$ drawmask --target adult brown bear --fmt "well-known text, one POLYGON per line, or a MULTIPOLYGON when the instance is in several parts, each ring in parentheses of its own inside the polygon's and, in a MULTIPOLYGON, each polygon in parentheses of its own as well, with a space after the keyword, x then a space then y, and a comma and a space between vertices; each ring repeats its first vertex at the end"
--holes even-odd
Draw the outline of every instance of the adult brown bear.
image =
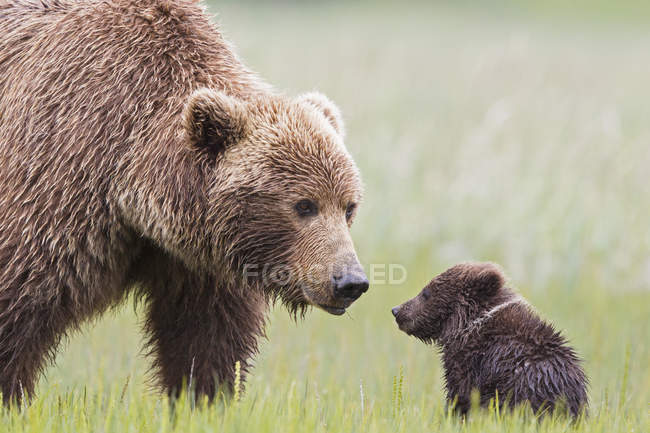
POLYGON ((312 304, 339 315, 369 287, 348 233, 361 195, 359 172, 345 148, 339 111, 326 97, 313 93, 294 98, 279 95, 242 65, 200 5, 190 1, 138 0, 0 0, 0 385, 5 401, 34 393, 35 380, 65 332, 122 301, 132 289, 147 302, 146 332, 162 386, 173 396, 191 372, 197 394, 213 397, 219 389, 232 390, 236 360, 245 372, 263 331, 268 303, 278 298, 295 314, 312 304))

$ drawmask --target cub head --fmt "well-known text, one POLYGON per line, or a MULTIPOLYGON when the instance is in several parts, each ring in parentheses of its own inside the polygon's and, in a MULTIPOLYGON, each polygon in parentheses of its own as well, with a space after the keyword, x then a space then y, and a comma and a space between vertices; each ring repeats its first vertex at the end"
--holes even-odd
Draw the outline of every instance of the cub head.
POLYGON ((206 220, 206 230, 212 238, 214 263, 233 275, 234 284, 255 285, 274 299, 278 298, 295 313, 311 304, 338 316, 368 288, 368 281, 356 255, 349 230, 354 220, 362 195, 359 171, 343 143, 343 123, 338 108, 322 94, 312 93, 295 98, 268 96, 244 101, 215 90, 203 89, 192 94, 185 108, 184 123, 186 141, 201 159, 208 181, 207 199, 210 216, 206 220))
POLYGON ((467 323, 491 307, 495 301, 505 294, 504 283, 505 279, 500 269, 492 263, 463 263, 454 266, 437 276, 427 284, 417 296, 406 302, 391 309, 400 330, 427 343, 434 342, 449 332, 459 329, 467 323))

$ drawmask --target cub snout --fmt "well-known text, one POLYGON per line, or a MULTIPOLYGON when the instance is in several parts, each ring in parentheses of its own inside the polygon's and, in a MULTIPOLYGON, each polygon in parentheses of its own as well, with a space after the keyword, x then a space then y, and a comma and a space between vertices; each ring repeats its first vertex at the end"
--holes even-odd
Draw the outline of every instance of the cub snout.
POLYGON ((409 335, 413 335, 417 328, 419 321, 413 313, 413 306, 408 303, 413 301, 408 301, 404 303, 394 307, 391 310, 391 312, 399 329, 409 335))

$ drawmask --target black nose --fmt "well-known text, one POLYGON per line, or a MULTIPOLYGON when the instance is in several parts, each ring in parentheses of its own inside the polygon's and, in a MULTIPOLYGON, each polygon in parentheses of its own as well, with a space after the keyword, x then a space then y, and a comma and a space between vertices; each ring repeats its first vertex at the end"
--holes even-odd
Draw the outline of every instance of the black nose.
POLYGON ((334 296, 338 298, 346 298, 355 300, 368 290, 369 283, 365 275, 353 274, 348 274, 346 275, 333 277, 334 296))
POLYGON ((400 309, 400 307, 398 306, 393 308, 392 307, 391 311, 393 315, 394 316, 396 317, 400 309))

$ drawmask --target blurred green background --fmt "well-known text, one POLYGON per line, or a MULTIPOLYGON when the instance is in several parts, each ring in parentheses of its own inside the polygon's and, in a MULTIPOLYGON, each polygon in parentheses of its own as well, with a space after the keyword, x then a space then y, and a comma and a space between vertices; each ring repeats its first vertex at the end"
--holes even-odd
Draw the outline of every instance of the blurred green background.
MULTIPOLYGON (((365 200, 352 231, 363 264, 396 263, 405 266, 409 277, 401 285, 375 285, 341 318, 314 310, 296 324, 280 306, 270 316, 269 341, 263 343, 245 398, 274 409, 230 418, 230 427, 244 431, 299 431, 306 426, 292 419, 290 400, 296 397, 318 430, 434 430, 444 428, 436 414, 445 406, 438 352, 397 331, 389 308, 416 294, 431 277, 461 260, 490 260, 502 264, 514 286, 567 336, 582 355, 591 381, 592 422, 585 431, 642 431, 648 427, 650 394, 650 189, 648 179, 650 164, 650 51, 649 2, 573 1, 569 2, 391 2, 210 3, 210 10, 246 64, 279 89, 293 95, 316 88, 331 97, 343 111, 347 128, 347 145, 361 170, 366 188, 365 200), (393 379, 402 365, 404 377, 403 419, 391 418, 393 379), (362 390, 365 415, 359 418, 362 390)), ((146 383, 147 360, 140 355, 139 317, 130 304, 70 339, 39 388, 44 396, 70 391, 100 394, 107 389, 124 387, 130 399, 159 399, 146 383)), ((467 428, 458 422, 451 429, 467 428)))

